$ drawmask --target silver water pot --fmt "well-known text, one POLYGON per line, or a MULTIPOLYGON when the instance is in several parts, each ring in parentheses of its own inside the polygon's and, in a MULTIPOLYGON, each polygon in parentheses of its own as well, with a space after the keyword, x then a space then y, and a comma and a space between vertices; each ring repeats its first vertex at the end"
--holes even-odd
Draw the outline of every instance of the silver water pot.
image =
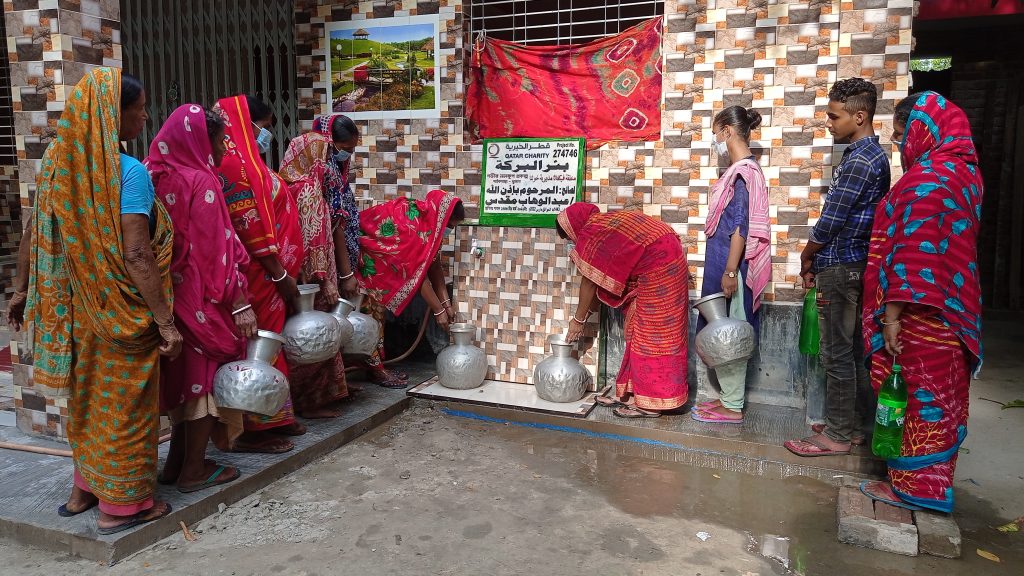
POLYGON ((732 363, 746 361, 753 355, 755 344, 755 336, 753 328, 748 322, 728 317, 727 300, 724 293, 717 293, 701 299, 693 304, 708 323, 696 336, 696 353, 708 368, 718 368, 732 363))
POLYGON ((297 313, 287 320, 281 335, 285 338, 284 351, 289 361, 296 365, 307 365, 321 363, 336 356, 342 345, 342 329, 338 321, 332 314, 319 311, 314 308, 315 296, 321 289, 317 284, 298 285, 299 296, 296 300, 297 313))
POLYGON ((336 316, 341 315, 347 318, 353 329, 353 333, 348 343, 343 346, 342 351, 346 356, 361 357, 370 356, 376 350, 380 337, 380 323, 371 316, 360 312, 363 295, 359 295, 352 301, 340 298, 338 305, 332 313, 336 316))
POLYGON ((534 386, 539 397, 550 402, 565 403, 579 401, 591 388, 593 381, 592 374, 581 362, 571 355, 576 345, 566 342, 563 336, 553 336, 548 340, 553 354, 538 363, 534 370, 534 386))
POLYGON ((339 297, 338 302, 330 314, 338 321, 341 328, 341 350, 348 346, 352 339, 354 334, 354 328, 348 316, 351 311, 351 304, 347 301, 339 297))
POLYGON ((439 353, 436 359, 436 368, 441 385, 448 388, 463 390, 476 388, 482 385, 487 375, 488 367, 486 356, 483 350, 473 345, 473 337, 475 333, 475 327, 467 323, 456 323, 449 327, 450 332, 454 339, 454 344, 448 346, 439 353))
POLYGON ((246 359, 228 363, 220 367, 215 374, 213 390, 214 399, 218 407, 237 409, 273 417, 285 404, 289 396, 289 384, 285 375, 273 366, 285 341, 281 336, 273 332, 260 330, 255 337, 248 341, 246 359))

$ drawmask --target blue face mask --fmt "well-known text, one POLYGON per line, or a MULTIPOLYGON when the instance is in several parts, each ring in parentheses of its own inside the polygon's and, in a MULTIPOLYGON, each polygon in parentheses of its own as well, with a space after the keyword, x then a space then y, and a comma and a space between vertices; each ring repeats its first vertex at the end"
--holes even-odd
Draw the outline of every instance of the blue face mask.
POLYGON ((352 157, 352 153, 345 150, 336 150, 333 157, 336 163, 340 165, 347 161, 352 157))
POLYGON ((273 134, 268 129, 260 127, 254 123, 254 126, 260 129, 256 139, 257 147, 261 154, 267 153, 270 149, 273 138, 273 134))

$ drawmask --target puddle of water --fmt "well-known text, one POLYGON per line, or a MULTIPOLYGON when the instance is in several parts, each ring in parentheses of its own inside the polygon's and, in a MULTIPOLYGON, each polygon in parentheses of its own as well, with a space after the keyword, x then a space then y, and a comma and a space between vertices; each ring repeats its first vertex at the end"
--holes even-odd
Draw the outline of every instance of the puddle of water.
MULTIPOLYGON (((748 551, 776 560, 779 574, 908 575, 920 573, 981 575, 1019 573, 1013 566, 1024 566, 1024 536, 1014 540, 993 530, 973 529, 978 522, 962 522, 964 559, 949 560, 925 556, 913 558, 841 544, 836 540, 836 487, 805 477, 770 479, 734 472, 700 468, 623 453, 625 443, 587 439, 561 433, 520 427, 463 422, 467 426, 478 427, 509 442, 512 453, 533 470, 579 483, 579 488, 602 496, 607 504, 633 516, 648 518, 676 518, 703 521, 711 535, 722 527, 747 533, 750 539, 748 551), (976 547, 996 552, 1003 561, 1000 566, 976 556, 976 547)), ((959 514, 979 518, 996 515, 976 501, 958 504, 959 514)))

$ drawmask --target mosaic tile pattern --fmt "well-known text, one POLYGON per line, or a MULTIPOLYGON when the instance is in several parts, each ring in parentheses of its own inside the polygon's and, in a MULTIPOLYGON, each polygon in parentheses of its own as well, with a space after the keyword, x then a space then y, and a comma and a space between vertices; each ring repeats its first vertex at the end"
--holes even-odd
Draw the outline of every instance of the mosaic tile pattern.
MULTIPOLYGON (((533 367, 549 355, 548 336, 566 334, 577 303, 578 279, 576 269, 569 258, 567 244, 549 229, 461 226, 458 233, 454 272, 456 301, 459 313, 476 326, 490 366, 489 379, 532 384, 533 367), (484 251, 479 258, 471 250, 477 247, 484 251)), ((585 329, 580 360, 597 376, 597 351, 594 345, 597 327, 597 314, 585 329)))
MULTIPOLYGON (((14 224, 16 216, 24 220, 34 197, 35 180, 43 153, 55 134, 55 126, 64 107, 65 95, 91 68, 101 65, 121 67, 120 8, 118 0, 6 0, 3 5, 7 40, 18 162, 17 170, 18 190, 10 202, 0 202, 0 251, 12 250, 20 240, 21 226, 14 224), (8 213, 11 217, 10 232, 5 227, 8 213)), ((12 341, 12 353, 16 353, 13 368, 15 384, 15 401, 18 427, 26 432, 65 439, 66 404, 59 405, 32 392, 30 351, 12 341)), ((13 272, 13 263, 0 264, 0 274, 6 283, 13 272)), ((0 189, 4 188, 4 172, 0 177, 0 189)))

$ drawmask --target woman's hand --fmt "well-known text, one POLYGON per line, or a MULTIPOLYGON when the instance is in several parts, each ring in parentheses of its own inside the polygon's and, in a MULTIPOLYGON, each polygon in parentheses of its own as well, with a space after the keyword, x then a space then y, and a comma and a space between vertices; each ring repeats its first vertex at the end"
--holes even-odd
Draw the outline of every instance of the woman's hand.
POLYGON ((232 315, 236 328, 241 336, 247 339, 255 337, 258 329, 257 324, 257 317, 253 309, 249 308, 239 313, 232 315))
POLYGON ((437 324, 441 328, 446 332, 448 332, 450 327, 451 322, 449 318, 447 313, 442 309, 440 314, 434 313, 434 319, 437 324))
POLYGON ((443 304, 446 314, 448 318, 451 323, 458 323, 457 313, 455 311, 454 303, 449 300, 443 304))
POLYGON ((571 318, 568 331, 565 338, 567 342, 574 343, 578 341, 582 335, 584 330, 584 323, 581 323, 571 318))
POLYGON ((723 292, 727 298, 731 298, 737 291, 738 287, 738 277, 731 277, 727 274, 724 274, 721 282, 723 291, 723 292))
POLYGON ((339 287, 343 298, 350 300, 354 299, 358 294, 359 287, 358 282, 354 275, 346 279, 339 281, 339 287))
POLYGON ((180 354, 183 342, 182 337, 173 323, 158 326, 160 335, 162 342, 159 348, 160 355, 173 360, 180 354))
POLYGON ((889 354, 895 357, 902 353, 902 341, 900 337, 901 327, 899 320, 890 321, 883 320, 883 328, 882 332, 886 350, 889 354))
POLYGON ((284 301, 290 303, 295 301, 299 297, 298 285, 295 279, 290 275, 286 274, 284 278, 276 282, 275 285, 278 292, 284 301))
POLYGON ((27 291, 19 292, 16 291, 12 296, 8 304, 7 315, 7 320, 9 327, 16 332, 20 332, 24 321, 24 315, 27 299, 27 291))

